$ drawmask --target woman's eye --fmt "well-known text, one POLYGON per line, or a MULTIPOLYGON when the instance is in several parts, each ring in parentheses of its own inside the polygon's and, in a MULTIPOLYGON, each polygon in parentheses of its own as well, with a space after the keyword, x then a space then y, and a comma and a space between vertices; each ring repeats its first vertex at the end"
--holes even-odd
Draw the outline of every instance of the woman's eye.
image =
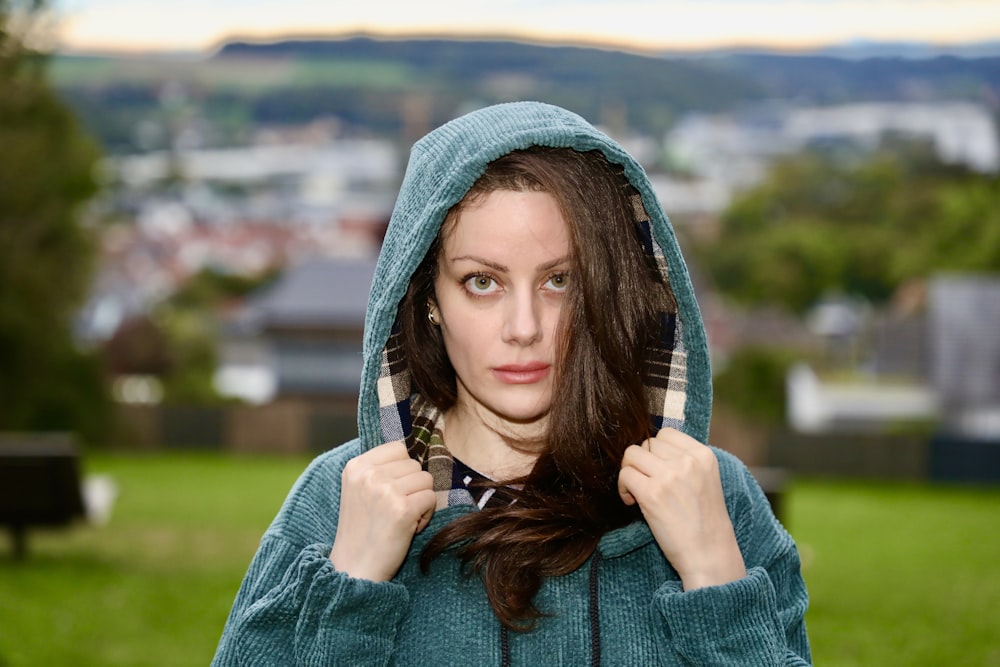
POLYGON ((475 275, 470 277, 465 281, 465 285, 468 290, 476 294, 489 294, 497 291, 499 287, 493 278, 487 275, 475 275))
POLYGON ((545 286, 548 289, 559 291, 565 290, 568 286, 568 274, 560 273, 552 276, 546 281, 545 286))

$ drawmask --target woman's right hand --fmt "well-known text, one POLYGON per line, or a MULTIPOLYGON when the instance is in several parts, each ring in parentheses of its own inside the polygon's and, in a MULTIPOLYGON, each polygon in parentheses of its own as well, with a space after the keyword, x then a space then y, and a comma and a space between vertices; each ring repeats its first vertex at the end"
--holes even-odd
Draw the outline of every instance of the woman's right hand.
POLYGON ((422 530, 429 522, 436 505, 432 476, 410 457, 403 441, 394 441, 374 448, 349 461, 342 472, 341 495, 337 531, 330 557, 335 569, 352 577, 374 581, 388 581, 396 574, 408 551, 414 535, 422 530))

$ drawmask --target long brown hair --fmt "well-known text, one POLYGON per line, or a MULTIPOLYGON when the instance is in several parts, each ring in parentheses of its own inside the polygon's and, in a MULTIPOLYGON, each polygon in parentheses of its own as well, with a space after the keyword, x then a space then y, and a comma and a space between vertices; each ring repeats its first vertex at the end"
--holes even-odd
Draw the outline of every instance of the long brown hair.
POLYGON ((425 572, 434 558, 453 547, 465 565, 482 577, 491 604, 500 622, 514 630, 529 630, 543 613, 532 602, 544 579, 573 572, 593 553, 602 534, 639 517, 637 508, 624 505, 617 492, 617 478, 625 448, 650 436, 651 423, 645 392, 647 350, 659 336, 661 313, 674 308, 670 291, 643 250, 632 211, 636 194, 617 165, 610 164, 598 151, 580 152, 566 148, 535 147, 508 154, 491 163, 463 200, 450 211, 435 242, 414 275, 399 312, 414 388, 441 410, 450 409, 456 402, 456 379, 437 328, 426 322, 427 302, 432 298, 441 240, 455 224, 463 206, 495 190, 542 191, 554 196, 569 227, 572 260, 570 285, 560 321, 557 372, 545 441, 530 473, 516 480, 497 480, 499 489, 514 502, 485 508, 452 521, 430 540, 420 557, 425 572))

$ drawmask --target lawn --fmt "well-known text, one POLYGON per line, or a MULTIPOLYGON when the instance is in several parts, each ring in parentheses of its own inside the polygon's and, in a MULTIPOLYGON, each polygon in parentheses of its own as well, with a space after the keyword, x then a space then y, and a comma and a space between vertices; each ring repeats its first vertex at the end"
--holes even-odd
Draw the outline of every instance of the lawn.
POLYGON ((24 667, 42 665, 104 666, 206 665, 211 658, 229 607, 260 537, 306 460, 275 458, 228 458, 217 455, 158 455, 154 457, 98 457, 87 462, 87 473, 110 473, 120 489, 111 522, 105 527, 82 526, 70 531, 38 534, 30 538, 28 562, 14 564, 7 553, 0 554, 0 667, 24 667))
MULTIPOLYGON (((101 456, 88 459, 87 472, 112 474, 121 490, 110 525, 33 535, 29 560, 17 564, 0 552, 0 667, 23 667, 39 665, 162 666, 207 665, 239 582, 260 536, 306 460, 298 459, 183 454, 147 456, 101 456)), ((1000 665, 1000 621, 995 608, 1000 598, 1000 489, 968 489, 913 485, 798 480, 788 498, 788 524, 802 549, 813 604, 807 618, 816 664, 829 666, 908 665, 1000 665)))
POLYGON ((798 482, 792 490, 788 525, 800 546, 812 603, 807 619, 816 664, 839 667, 880 665, 932 666, 1000 666, 1000 523, 1000 488, 969 489, 903 484, 798 482))

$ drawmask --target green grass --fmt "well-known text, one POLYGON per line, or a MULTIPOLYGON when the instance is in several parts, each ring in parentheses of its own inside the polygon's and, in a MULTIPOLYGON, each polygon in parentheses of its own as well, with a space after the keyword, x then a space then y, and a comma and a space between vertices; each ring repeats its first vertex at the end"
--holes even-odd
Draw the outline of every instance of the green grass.
POLYGON ((86 472, 111 474, 120 488, 111 522, 105 527, 82 526, 66 532, 37 533, 30 538, 28 561, 13 563, 8 552, 0 554, 0 666, 9 667, 44 665, 140 666, 145 665, 204 665, 209 662, 239 583, 260 538, 291 485, 306 463, 303 459, 257 458, 226 458, 210 455, 159 456, 151 457, 98 457, 89 462, 86 472))
MULTIPOLYGON (((15 564, 5 552, 0 553, 0 667, 24 667, 37 665, 164 666, 205 665, 209 661, 239 582, 260 536, 306 461, 302 459, 224 457, 219 454, 147 456, 102 455, 88 459, 87 472, 112 474, 121 489, 112 520, 106 527, 81 526, 69 531, 34 534, 28 561, 15 564)), ((995 607, 1000 598, 1000 489, 966 489, 896 484, 797 481, 790 491, 788 523, 802 550, 812 602, 807 620, 816 664, 836 667, 879 665, 1000 665, 1000 621, 995 607)))
POLYGON ((904 484, 803 482, 795 485, 790 498, 789 527, 799 544, 812 603, 807 619, 816 664, 834 667, 881 665, 935 666, 939 665, 1000 666, 1000 530, 1000 489, 966 489, 904 484))

